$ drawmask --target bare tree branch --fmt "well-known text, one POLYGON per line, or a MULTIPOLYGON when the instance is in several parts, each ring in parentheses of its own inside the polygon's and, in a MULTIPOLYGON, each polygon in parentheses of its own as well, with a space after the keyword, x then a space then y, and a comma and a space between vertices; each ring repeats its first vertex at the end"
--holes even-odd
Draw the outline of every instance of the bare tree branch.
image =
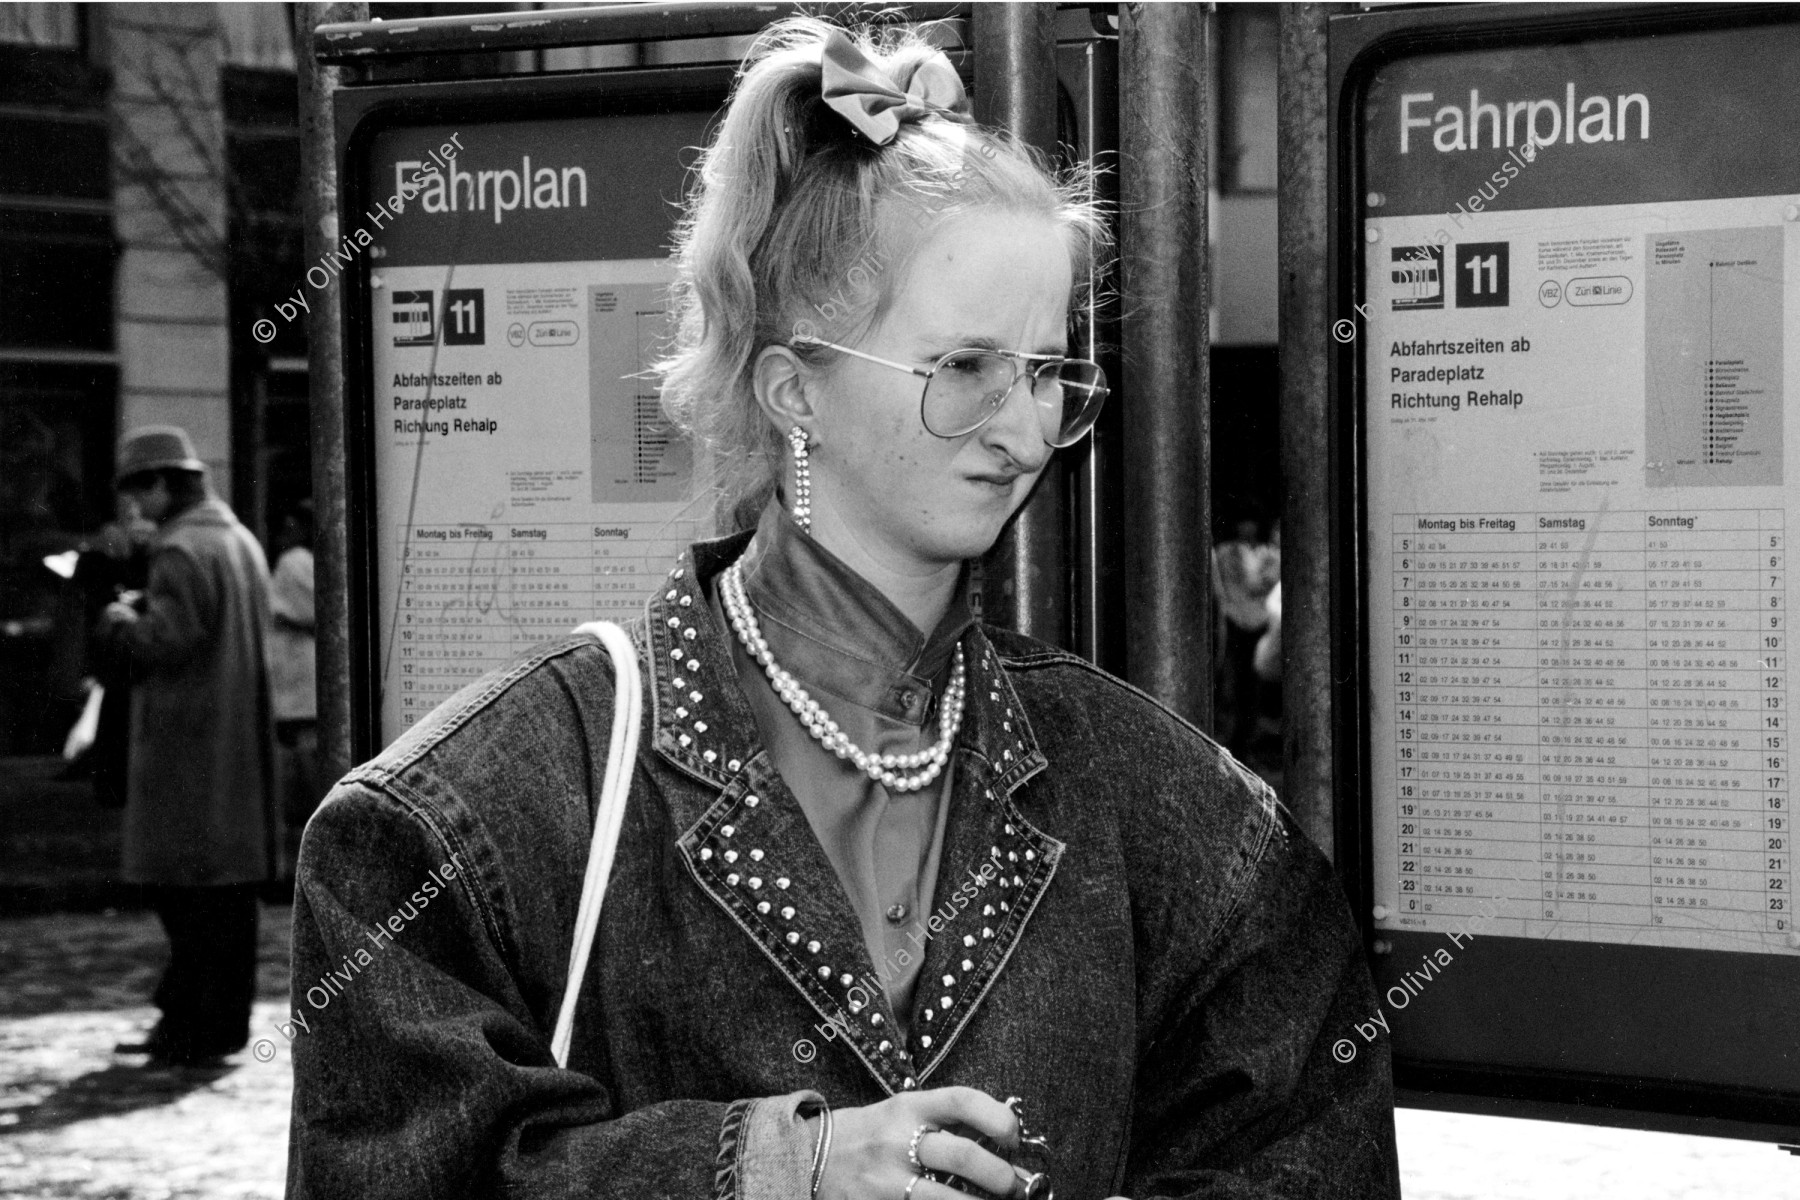
POLYGON ((222 229, 187 192, 176 172, 164 163, 127 116, 115 110, 113 129, 114 163, 122 178, 143 190, 163 216, 178 242, 210 273, 223 281, 229 277, 229 213, 243 209, 242 184, 231 176, 226 163, 222 132, 215 140, 195 121, 195 112, 215 109, 220 102, 217 86, 209 88, 194 56, 205 51, 210 30, 134 23, 120 26, 153 44, 128 74, 169 118, 182 143, 199 167, 202 180, 220 189, 229 207, 222 229), (186 95, 164 75, 162 68, 173 64, 187 84, 186 95))

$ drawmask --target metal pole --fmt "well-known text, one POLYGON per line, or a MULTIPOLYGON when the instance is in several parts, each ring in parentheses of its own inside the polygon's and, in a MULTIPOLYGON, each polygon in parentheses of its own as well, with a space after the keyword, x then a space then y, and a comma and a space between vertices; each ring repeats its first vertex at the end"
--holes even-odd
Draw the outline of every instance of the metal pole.
MULTIPOLYGON (((975 118, 983 124, 1007 129, 1020 140, 1053 156, 1057 141, 1056 5, 1036 3, 975 4, 972 16, 975 118)), ((1066 542, 1066 468, 1061 454, 1055 456, 1028 501, 985 563, 984 616, 989 621, 1060 646, 1070 645, 1068 556, 1066 542)))
MULTIPOLYGON (((341 293, 335 286, 316 293, 307 318, 315 528, 319 751, 326 778, 337 779, 352 766, 348 567, 348 531, 341 293)), ((296 65, 298 77, 305 257, 313 263, 338 242, 337 196, 332 95, 338 85, 339 69, 318 64, 313 55, 314 29, 322 23, 367 20, 367 3, 299 3, 294 8, 296 65)))
POLYGON ((1284 800, 1308 835, 1334 859, 1331 602, 1332 549, 1329 471, 1331 441, 1328 414, 1331 315, 1329 311, 1328 112, 1326 20, 1341 4, 1306 3, 1282 5, 1279 14, 1278 105, 1278 222, 1281 451, 1286 493, 1282 524, 1284 800))
MULTIPOLYGON (((1108 518, 1119 511, 1120 409, 1116 401, 1103 414, 1086 440, 1064 457, 1070 480, 1071 649, 1108 671, 1124 673, 1122 605, 1118 594, 1120 554, 1108 518)), ((1077 98, 1079 127, 1086 131, 1085 157, 1108 168, 1095 179, 1095 196, 1114 213, 1118 204, 1118 71, 1116 38, 1088 42, 1079 52, 1087 83, 1077 98)), ((1079 355, 1104 362, 1112 380, 1119 379, 1117 315, 1108 294, 1117 291, 1113 264, 1101 263, 1090 273, 1088 310, 1079 355)))
POLYGON ((1127 677, 1204 730, 1213 726, 1212 620, 1210 508, 1209 334, 1207 224, 1209 149, 1208 110, 1210 12, 1201 4, 1127 4, 1120 12, 1120 126, 1123 409, 1125 437, 1123 456, 1127 677))

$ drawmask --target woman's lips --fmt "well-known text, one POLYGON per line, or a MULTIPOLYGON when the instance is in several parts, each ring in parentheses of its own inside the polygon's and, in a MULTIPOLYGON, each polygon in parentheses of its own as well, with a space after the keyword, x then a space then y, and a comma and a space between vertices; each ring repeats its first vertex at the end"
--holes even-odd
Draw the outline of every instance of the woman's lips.
POLYGON ((1020 473, 1012 472, 997 472, 993 473, 971 475, 966 477, 973 481, 997 488, 1004 488, 1009 487, 1020 477, 1020 473))

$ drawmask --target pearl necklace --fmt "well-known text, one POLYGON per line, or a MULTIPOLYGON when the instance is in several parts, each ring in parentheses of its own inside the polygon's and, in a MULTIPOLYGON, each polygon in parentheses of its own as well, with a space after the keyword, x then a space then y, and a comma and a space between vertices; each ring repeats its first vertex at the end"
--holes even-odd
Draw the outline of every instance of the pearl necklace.
POLYGON ((720 574, 720 594, 727 617, 743 646, 763 668, 774 690, 823 748, 855 765, 861 772, 895 792, 917 791, 929 785, 943 771, 963 717, 966 681, 966 663, 960 642, 956 647, 954 665, 940 708, 940 737, 931 748, 911 754, 872 754, 854 745, 829 715, 793 676, 776 663, 744 591, 740 564, 734 563, 720 574), (923 767, 910 776, 896 773, 923 767))

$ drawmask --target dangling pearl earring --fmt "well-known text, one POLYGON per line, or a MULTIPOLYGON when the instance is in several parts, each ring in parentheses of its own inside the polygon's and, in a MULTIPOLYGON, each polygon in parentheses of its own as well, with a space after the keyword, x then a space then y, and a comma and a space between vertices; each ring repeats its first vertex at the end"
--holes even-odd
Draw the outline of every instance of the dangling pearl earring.
POLYGON ((787 435, 794 457, 795 484, 791 515, 801 530, 810 535, 811 486, 808 441, 808 434, 803 427, 794 424, 787 435))

